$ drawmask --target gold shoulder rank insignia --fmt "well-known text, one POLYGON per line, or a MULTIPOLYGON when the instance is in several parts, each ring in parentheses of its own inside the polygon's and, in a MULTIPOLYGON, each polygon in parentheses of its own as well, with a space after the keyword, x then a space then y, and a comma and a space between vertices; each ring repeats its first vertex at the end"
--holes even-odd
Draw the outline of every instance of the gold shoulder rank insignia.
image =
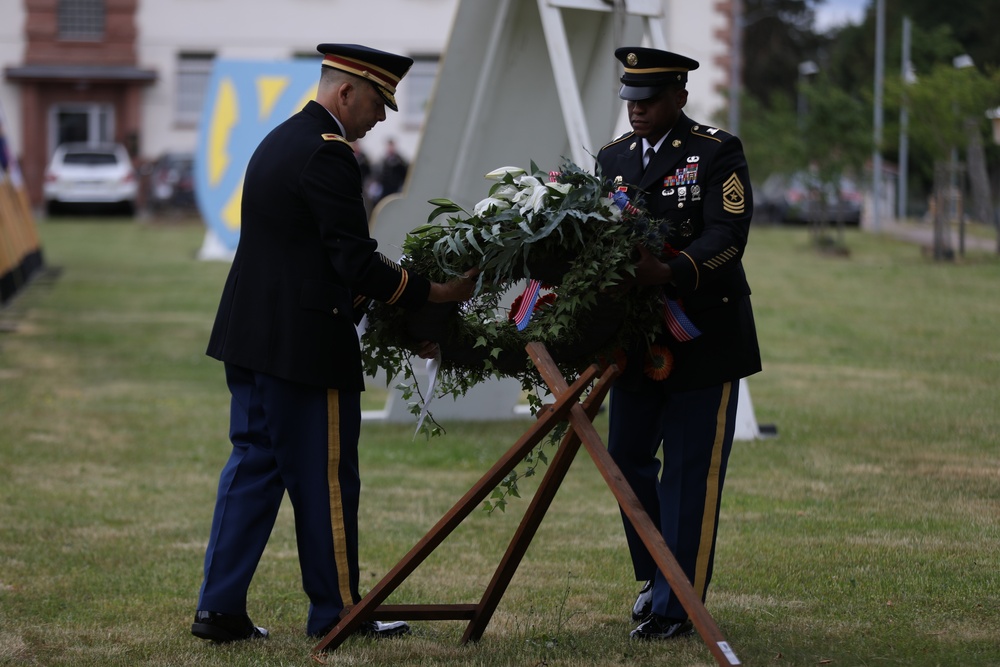
POLYGON ((720 143, 722 142, 722 138, 716 136, 720 131, 719 129, 710 127, 701 127, 696 125, 691 128, 691 133, 697 136, 713 140, 720 143))
POLYGON ((725 183, 723 187, 723 206, 725 211, 732 214, 743 214, 745 210, 745 191, 743 185, 735 172, 734 172, 725 183))
POLYGON ((339 141, 345 144, 350 145, 350 144, 345 138, 338 134, 334 133, 323 133, 322 138, 326 141, 339 141))

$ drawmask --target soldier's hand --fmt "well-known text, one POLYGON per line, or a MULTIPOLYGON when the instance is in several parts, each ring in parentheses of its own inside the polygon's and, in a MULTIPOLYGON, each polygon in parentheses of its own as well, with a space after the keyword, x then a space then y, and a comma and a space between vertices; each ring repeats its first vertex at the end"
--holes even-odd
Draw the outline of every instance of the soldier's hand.
POLYGON ((635 283, 639 285, 660 285, 668 283, 672 280, 672 271, 668 265, 662 262, 649 251, 645 246, 640 245, 635 247, 638 254, 638 259, 635 265, 635 283))
POLYGON ((431 359, 435 357, 439 354, 439 346, 437 343, 430 341, 420 341, 414 350, 415 354, 421 358, 426 359, 431 359))
POLYGON ((460 278, 456 278, 444 283, 431 283, 431 289, 427 300, 434 303, 457 302, 466 301, 473 296, 476 285, 476 277, 480 271, 477 267, 469 270, 460 278))

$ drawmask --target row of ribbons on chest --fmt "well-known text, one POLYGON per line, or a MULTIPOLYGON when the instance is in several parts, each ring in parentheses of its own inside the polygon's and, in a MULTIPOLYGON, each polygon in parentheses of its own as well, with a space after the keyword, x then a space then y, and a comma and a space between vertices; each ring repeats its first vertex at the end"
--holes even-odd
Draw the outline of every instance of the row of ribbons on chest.
MULTIPOLYGON (((663 187, 670 187, 695 184, 697 180, 699 158, 696 156, 689 157, 685 166, 675 170, 674 174, 665 176, 663 182, 663 187)), ((647 170, 656 154, 656 150, 651 146, 646 149, 643 158, 643 171, 647 170)))

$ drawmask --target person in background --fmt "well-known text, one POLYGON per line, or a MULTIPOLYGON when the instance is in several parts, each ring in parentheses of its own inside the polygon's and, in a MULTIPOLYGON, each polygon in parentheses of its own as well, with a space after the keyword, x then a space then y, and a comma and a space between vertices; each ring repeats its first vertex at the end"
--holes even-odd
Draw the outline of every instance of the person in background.
MULTIPOLYGON (((231 396, 230 423, 231 454, 221 473, 204 564, 204 575, 191 632, 196 636, 219 643, 267 637, 267 631, 252 623, 247 612, 248 590, 286 492, 291 500, 303 587, 310 603, 306 628, 308 635, 322 637, 336 625, 344 608, 360 601, 358 551, 360 396, 365 384, 356 324, 370 298, 412 310, 428 302, 460 302, 473 295, 474 271, 445 283, 432 283, 379 253, 369 233, 360 166, 351 145, 386 118, 386 107, 396 110, 395 87, 413 62, 410 58, 352 44, 319 44, 323 58, 316 99, 268 134, 248 162, 243 192, 241 234, 206 352, 223 363, 231 396)), ((408 624, 369 621, 358 631, 373 638, 407 634, 408 624)), ((425 341, 416 352, 432 357, 437 346, 425 341)))
MULTIPOLYGON (((624 369, 611 391, 609 415, 609 452, 703 601, 711 579, 722 490, 734 435, 739 380, 762 369, 750 298, 750 290, 741 261, 747 242, 753 206, 749 173, 740 140, 724 131, 689 119, 682 111, 688 98, 687 76, 699 63, 681 55, 649 48, 624 47, 614 53, 624 68, 619 96, 626 101, 632 130, 601 148, 596 161, 610 189, 624 192, 634 203, 640 198, 651 219, 667 222, 670 232, 660 257, 641 247, 634 280, 641 285, 662 285, 668 312, 675 312, 675 323, 655 340, 637 339, 628 351, 624 369)), ((622 514, 636 579, 644 584, 632 610, 634 639, 668 639, 692 633, 693 623, 631 524, 622 514)))
POLYGON ((391 194, 401 191, 408 173, 408 162, 397 152, 394 140, 389 139, 386 144, 386 152, 380 166, 380 188, 378 196, 379 200, 391 194))

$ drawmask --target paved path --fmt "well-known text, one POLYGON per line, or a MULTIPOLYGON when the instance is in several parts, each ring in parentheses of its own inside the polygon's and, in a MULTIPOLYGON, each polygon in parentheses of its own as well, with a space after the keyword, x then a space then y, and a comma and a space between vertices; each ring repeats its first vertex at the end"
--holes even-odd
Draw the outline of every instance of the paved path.
MULTIPOLYGON (((899 223, 894 220, 882 221, 882 233, 888 234, 900 239, 909 241, 930 248, 934 246, 934 229, 931 223, 917 223, 911 222, 899 223)), ((981 236, 973 236, 966 233, 964 246, 966 251, 971 250, 990 252, 996 252, 998 245, 996 237, 988 238, 981 236)), ((945 243, 952 251, 957 252, 960 244, 959 231, 955 226, 949 225, 945 232, 945 243)))

